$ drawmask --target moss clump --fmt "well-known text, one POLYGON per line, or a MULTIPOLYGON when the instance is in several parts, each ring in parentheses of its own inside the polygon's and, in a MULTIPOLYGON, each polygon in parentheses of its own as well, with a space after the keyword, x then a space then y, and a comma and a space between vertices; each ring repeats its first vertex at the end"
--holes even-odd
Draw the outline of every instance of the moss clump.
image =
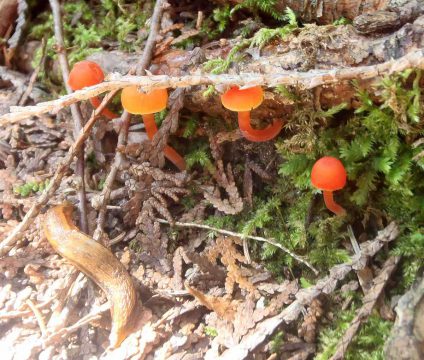
MULTIPOLYGON (((391 321, 385 321, 376 314, 373 314, 362 327, 358 334, 350 345, 345 357, 346 360, 384 360, 383 348, 384 344, 390 333, 392 325, 391 321)), ((338 342, 350 325, 355 315, 355 305, 349 310, 340 312, 334 320, 332 324, 320 331, 319 342, 319 353, 316 358, 318 360, 326 360, 331 358, 336 348, 338 342)))

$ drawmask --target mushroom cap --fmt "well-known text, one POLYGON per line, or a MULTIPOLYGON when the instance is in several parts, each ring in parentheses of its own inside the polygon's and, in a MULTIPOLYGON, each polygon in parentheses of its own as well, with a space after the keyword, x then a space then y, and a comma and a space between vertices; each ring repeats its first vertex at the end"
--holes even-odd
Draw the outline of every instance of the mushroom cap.
POLYGON ((261 86, 257 86, 245 89, 240 90, 236 85, 225 92, 221 97, 221 101, 223 106, 228 109, 232 111, 241 112, 246 111, 250 111, 259 106, 263 102, 264 94, 261 86))
POLYGON ((104 74, 100 66, 96 62, 85 60, 75 63, 69 75, 68 82, 69 86, 75 91, 81 89, 85 87, 92 86, 102 82, 104 79, 104 74))
POLYGON ((138 114, 142 115, 155 113, 161 111, 167 107, 168 94, 167 89, 155 89, 147 93, 139 92, 137 86, 131 86, 123 89, 121 95, 121 102, 124 109, 128 112, 132 114, 138 114))
POLYGON ((341 161, 335 157, 325 156, 318 160, 314 165, 312 169, 311 176, 311 182, 313 186, 319 189, 327 191, 333 191, 341 189, 345 186, 347 177, 346 171, 341 161))

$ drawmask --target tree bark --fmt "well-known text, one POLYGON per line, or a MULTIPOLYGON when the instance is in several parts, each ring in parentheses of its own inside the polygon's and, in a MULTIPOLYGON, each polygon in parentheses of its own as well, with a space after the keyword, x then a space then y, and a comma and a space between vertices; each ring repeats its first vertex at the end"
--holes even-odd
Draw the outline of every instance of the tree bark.
MULTIPOLYGON (((351 25, 341 26, 317 26, 312 24, 307 26, 284 41, 275 41, 261 50, 252 48, 241 51, 243 60, 232 65, 227 72, 241 74, 247 72, 256 72, 268 74, 277 73, 282 70, 293 70, 306 71, 314 69, 330 69, 344 67, 355 67, 365 65, 373 65, 401 57, 418 48, 424 48, 424 16, 420 16, 412 23, 405 24, 402 28, 390 34, 375 36, 365 36, 357 32, 351 25)), ((210 47, 202 50, 196 49, 192 51, 173 50, 156 58, 150 70, 156 74, 178 75, 205 71, 196 66, 191 64, 193 58, 200 56, 204 58, 203 62, 210 59, 225 58, 230 50, 238 42, 217 42, 215 48, 210 47)), ((355 99, 355 89, 351 82, 343 82, 336 84, 318 88, 314 90, 314 101, 324 108, 332 107, 343 102, 347 103, 348 108, 354 108, 358 105, 355 99)), ((232 115, 220 105, 219 95, 206 98, 202 95, 207 87, 194 87, 187 96, 185 106, 190 110, 196 112, 203 112, 207 109, 208 115, 220 117, 232 115)), ((266 119, 277 118, 292 111, 292 104, 290 100, 273 92, 271 88, 267 90, 264 103, 252 112, 252 119, 266 119)), ((372 86, 373 81, 361 82, 360 86, 366 88, 372 86)), ((216 89, 221 91, 225 89, 216 89)))
MULTIPOLYGON (((405 24, 414 20, 419 16, 423 14, 424 8, 424 2, 421 0, 340 0, 336 1, 332 0, 279 0, 274 8, 281 13, 288 7, 293 10, 301 21, 306 22, 315 22, 319 24, 330 24, 342 17, 352 21, 361 16, 371 16, 367 18, 377 23, 380 19, 386 24, 386 29, 390 23, 390 28, 405 24), (372 14, 383 12, 373 19, 372 14), (388 18, 383 15, 385 11, 388 18)), ((216 0, 214 1, 223 4, 225 3, 238 4, 242 3, 242 0, 216 0)), ((374 26, 369 22, 370 27, 374 26)), ((378 25, 377 29, 382 30, 378 25)))
POLYGON ((385 350, 385 357, 389 360, 418 360, 424 358, 424 278, 404 295, 400 299, 396 308, 397 316, 396 321, 389 339, 386 343, 385 350))

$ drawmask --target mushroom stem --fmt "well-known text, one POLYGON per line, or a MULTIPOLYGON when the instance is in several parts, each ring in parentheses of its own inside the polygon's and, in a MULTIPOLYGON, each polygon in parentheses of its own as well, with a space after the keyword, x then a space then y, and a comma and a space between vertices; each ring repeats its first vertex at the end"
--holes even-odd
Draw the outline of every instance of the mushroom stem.
MULTIPOLYGON (((186 164, 184 158, 178 154, 176 150, 171 147, 166 145, 164 149, 164 154, 180 171, 184 171, 186 168, 186 164)), ((152 140, 154 136, 158 131, 156 123, 155 124, 154 114, 146 114, 142 116, 143 120, 148 138, 152 140)))
MULTIPOLYGON (((120 116, 111 111, 106 108, 100 113, 109 119, 112 120, 119 117, 120 116)), ((100 106, 101 102, 99 98, 97 97, 92 97, 94 98, 90 98, 90 102, 95 109, 96 109, 100 106)))
POLYGON ((238 119, 239 127, 241 131, 243 136, 247 139, 254 142, 262 142, 270 140, 277 136, 280 132, 284 123, 280 120, 276 120, 270 125, 264 129, 260 130, 252 128, 250 121, 250 111, 242 111, 238 113, 238 119))
POLYGON ((324 201, 326 205, 327 208, 334 213, 339 216, 343 216, 346 215, 346 210, 334 201, 333 195, 332 191, 323 190, 324 201))

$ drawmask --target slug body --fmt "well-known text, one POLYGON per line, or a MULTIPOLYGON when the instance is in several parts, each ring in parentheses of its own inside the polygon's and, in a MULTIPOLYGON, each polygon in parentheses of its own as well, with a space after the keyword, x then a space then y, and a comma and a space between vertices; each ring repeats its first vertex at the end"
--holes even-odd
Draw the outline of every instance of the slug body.
POLYGON ((43 226, 46 237, 56 252, 66 259, 96 283, 105 293, 111 305, 112 328, 109 339, 111 347, 118 347, 125 338, 134 331, 139 317, 141 308, 138 303, 136 290, 129 275, 124 267, 111 251, 89 236, 79 230, 72 221, 73 206, 69 205, 59 205, 49 210, 46 214, 43 226))

